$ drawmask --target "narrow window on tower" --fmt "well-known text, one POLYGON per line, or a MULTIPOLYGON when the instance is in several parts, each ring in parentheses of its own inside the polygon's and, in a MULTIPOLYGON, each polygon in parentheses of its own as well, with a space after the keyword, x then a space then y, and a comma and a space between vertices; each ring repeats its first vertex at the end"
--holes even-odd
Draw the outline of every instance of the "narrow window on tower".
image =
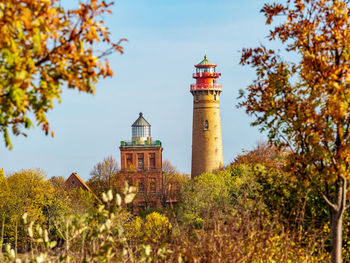
POLYGON ((138 158, 138 168, 141 169, 143 168, 143 158, 138 158))
POLYGON ((132 161, 133 163, 132 158, 132 154, 127 154, 126 157, 126 165, 127 169, 130 169, 132 166, 132 161))
POLYGON ((195 96, 195 101, 198 102, 199 102, 199 97, 197 93, 195 96))
POLYGON ((144 179, 140 179, 138 183, 138 192, 144 192, 145 190, 144 179))
POLYGON ((138 154, 138 169, 143 169, 144 167, 144 158, 143 154, 138 154))
POLYGON ((156 180, 152 178, 150 181, 150 192, 156 192, 156 180))
POLYGON ((214 96, 214 100, 216 103, 217 98, 215 93, 214 96))
POLYGON ((205 120, 204 125, 204 130, 208 130, 209 129, 209 125, 208 120, 205 120))
POLYGON ((150 160, 149 165, 150 163, 150 169, 155 169, 156 165, 155 164, 155 153, 150 153, 149 156, 150 160))

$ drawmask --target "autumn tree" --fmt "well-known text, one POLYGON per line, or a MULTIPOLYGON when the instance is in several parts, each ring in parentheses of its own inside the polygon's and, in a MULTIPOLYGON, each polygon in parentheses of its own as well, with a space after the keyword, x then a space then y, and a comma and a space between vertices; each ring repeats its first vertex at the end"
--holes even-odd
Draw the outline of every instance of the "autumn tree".
POLYGON ((7 179, 7 183, 9 191, 7 206, 8 206, 7 211, 8 220, 6 230, 7 228, 7 241, 11 241, 14 245, 16 252, 18 248, 24 249, 24 244, 26 241, 23 231, 23 227, 21 224, 21 218, 25 212, 30 220, 39 223, 45 222, 44 207, 48 205, 53 199, 53 189, 50 183, 45 178, 45 173, 41 170, 28 169, 30 170, 24 170, 11 174, 7 179))
POLYGON ((100 162, 95 165, 90 173, 90 177, 87 183, 96 195, 100 197, 103 192, 107 192, 109 189, 116 190, 120 187, 118 180, 119 176, 119 170, 120 170, 118 162, 113 156, 107 156, 104 160, 100 162))
POLYGON ((107 13, 111 13, 110 8, 112 4, 108 1, 92 0, 79 3, 79 7, 75 9, 66 9, 62 7, 59 0, 0 0, 0 7, 0 131, 4 136, 6 147, 12 148, 9 133, 10 129, 14 135, 26 135, 23 129, 28 129, 36 124, 48 135, 50 129, 49 122, 46 117, 46 113, 53 108, 55 102, 60 102, 62 90, 66 87, 93 94, 95 90, 95 85, 98 79, 107 77, 113 74, 105 57, 115 51, 122 53, 123 49, 120 44, 123 39, 115 43, 111 41, 109 29, 104 25, 103 16, 107 13), (35 122, 31 119, 35 117, 35 122))
POLYGON ((350 33, 350 11, 348 1, 322 0, 288 0, 281 3, 273 3, 265 4, 261 11, 265 15, 267 24, 271 25, 276 17, 279 24, 273 26, 268 36, 269 41, 279 40, 286 51, 294 55, 294 62, 282 59, 283 54, 263 46, 243 49, 241 60, 241 65, 250 65, 256 69, 256 78, 248 88, 247 96, 243 94, 240 106, 245 108, 248 114, 254 116, 256 120, 251 124, 260 126, 262 131, 267 131, 270 141, 281 147, 288 147, 290 151, 289 160, 290 167, 303 179, 307 180, 317 188, 319 193, 328 205, 331 225, 332 262, 342 262, 342 224, 344 212, 348 207, 347 196, 350 165, 350 33))
POLYGON ((176 202, 179 198, 180 193, 181 185, 186 182, 189 178, 179 172, 179 171, 174 165, 173 166, 169 160, 164 160, 162 164, 161 191, 161 201, 164 207, 166 205, 167 201, 171 201, 176 202))
POLYGON ((53 222, 58 218, 60 218, 68 214, 73 213, 77 213, 77 210, 73 207, 72 203, 77 202, 77 198, 70 198, 70 194, 65 185, 65 179, 61 176, 52 176, 48 181, 50 184, 50 188, 52 188, 52 199, 45 203, 43 207, 43 213, 46 222, 47 228, 53 232, 55 227, 53 222))
POLYGON ((233 209, 232 203, 233 199, 232 189, 234 177, 229 172, 224 171, 216 174, 208 173, 204 173, 191 180, 188 180, 181 188, 180 206, 178 210, 178 218, 181 218, 185 223, 189 223, 200 227, 204 221, 213 218, 221 218, 229 214, 228 211, 233 209))
POLYGON ((245 151, 237 155, 234 160, 232 164, 247 164, 252 165, 261 164, 268 168, 276 167, 274 168, 282 167, 285 163, 285 157, 286 153, 277 149, 277 147, 267 142, 258 142, 254 149, 250 151, 245 151))

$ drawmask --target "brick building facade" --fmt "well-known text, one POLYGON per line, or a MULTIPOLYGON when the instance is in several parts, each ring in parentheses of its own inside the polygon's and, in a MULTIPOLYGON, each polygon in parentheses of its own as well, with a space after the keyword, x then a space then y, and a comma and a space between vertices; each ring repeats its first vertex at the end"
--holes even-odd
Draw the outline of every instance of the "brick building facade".
POLYGON ((156 208, 162 207, 161 206, 162 174, 162 146, 160 140, 152 141, 150 125, 143 117, 142 113, 140 113, 139 117, 132 126, 132 141, 121 141, 120 149, 121 163, 120 179, 122 184, 127 181, 129 185, 136 186, 137 188, 137 194, 130 208, 134 214, 143 209, 156 208))

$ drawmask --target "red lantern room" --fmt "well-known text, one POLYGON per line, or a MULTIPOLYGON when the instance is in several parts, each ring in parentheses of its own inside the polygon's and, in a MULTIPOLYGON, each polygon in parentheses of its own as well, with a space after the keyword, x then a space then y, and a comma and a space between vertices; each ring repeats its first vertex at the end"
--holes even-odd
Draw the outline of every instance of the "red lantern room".
POLYGON ((204 59, 204 60, 199 63, 200 64, 195 65, 196 70, 195 74, 194 72, 192 77, 196 79, 196 83, 190 85, 190 90, 191 92, 196 91, 209 90, 213 90, 222 91, 222 85, 218 83, 216 83, 216 79, 222 74, 216 72, 216 67, 217 65, 212 63, 207 60, 207 56, 205 54, 204 59))

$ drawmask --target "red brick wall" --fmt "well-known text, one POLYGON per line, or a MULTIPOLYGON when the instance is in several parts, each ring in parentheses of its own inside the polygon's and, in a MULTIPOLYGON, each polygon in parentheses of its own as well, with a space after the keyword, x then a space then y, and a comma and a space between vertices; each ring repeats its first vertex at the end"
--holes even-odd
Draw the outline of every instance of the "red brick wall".
POLYGON ((89 191, 84 183, 82 183, 80 177, 79 179, 75 173, 72 173, 68 179, 66 180, 65 185, 67 189, 77 188, 78 187, 84 190, 88 190, 89 191))
POLYGON ((162 176, 162 152, 163 148, 159 146, 142 146, 132 147, 120 147, 121 161, 120 183, 122 187, 126 180, 130 185, 138 187, 138 192, 132 204, 132 211, 135 215, 140 210, 142 206, 149 208, 161 208, 161 190, 162 184, 161 180, 162 176), (138 158, 143 156, 143 168, 138 168, 138 158), (155 167, 151 167, 150 162, 150 157, 155 156, 155 167), (132 165, 128 167, 127 162, 128 156, 132 156, 132 165), (151 186, 152 182, 155 182, 156 187, 155 191, 151 191, 151 186), (143 182, 143 192, 140 186, 143 182))

